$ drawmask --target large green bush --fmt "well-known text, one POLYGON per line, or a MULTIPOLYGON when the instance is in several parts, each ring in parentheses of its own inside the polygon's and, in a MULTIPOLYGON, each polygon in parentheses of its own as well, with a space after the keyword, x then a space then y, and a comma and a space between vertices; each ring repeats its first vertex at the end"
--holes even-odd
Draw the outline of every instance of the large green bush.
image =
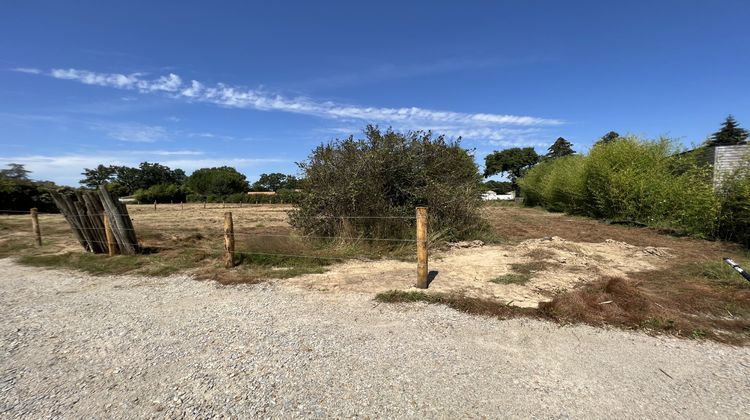
POLYGON ((377 127, 367 126, 364 139, 349 138, 322 145, 313 150, 307 161, 299 165, 305 179, 305 185, 298 209, 290 213, 291 224, 305 233, 329 236, 399 238, 414 236, 413 217, 417 206, 429 206, 430 229, 449 238, 461 238, 480 228, 481 220, 479 213, 481 179, 472 156, 456 142, 446 141, 443 136, 434 137, 430 132, 417 132, 399 133, 389 130, 382 132, 377 127))
POLYGON ((193 172, 187 180, 187 185, 193 193, 203 195, 212 195, 227 196, 232 194, 248 192, 249 185, 245 176, 237 171, 235 168, 224 166, 225 167, 205 168, 199 169, 193 172))
POLYGON ((135 192, 134 197, 139 203, 150 203, 154 202, 163 203, 178 203, 186 201, 187 193, 187 189, 179 185, 171 184, 157 184, 145 189, 140 189, 135 192))
POLYGON ((673 229, 701 237, 739 240, 748 243, 750 194, 750 176, 743 170, 727 178, 720 190, 713 189, 711 167, 699 164, 700 153, 679 153, 674 143, 666 139, 646 141, 633 137, 622 137, 608 143, 597 143, 587 156, 572 156, 544 161, 530 170, 519 182, 527 205, 539 205, 554 211, 562 211, 613 220, 632 222, 673 229))

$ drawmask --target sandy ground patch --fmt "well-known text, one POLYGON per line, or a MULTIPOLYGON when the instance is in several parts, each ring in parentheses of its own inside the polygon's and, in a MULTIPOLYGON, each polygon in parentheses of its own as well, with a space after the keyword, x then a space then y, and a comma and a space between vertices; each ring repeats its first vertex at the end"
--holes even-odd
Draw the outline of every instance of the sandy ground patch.
MULTIPOLYGON (((608 240, 601 243, 585 243, 569 241, 558 237, 527 240, 512 246, 479 246, 432 252, 429 269, 434 277, 429 286, 428 292, 441 293, 460 293, 468 296, 491 299, 524 307, 536 307, 540 301, 548 301, 555 292, 567 290, 582 282, 591 281, 603 275, 627 277, 628 273, 652 270, 664 265, 670 256, 668 248, 639 247, 616 241, 608 240), (511 272, 512 264, 535 262, 543 261, 547 268, 532 274, 531 280, 524 284, 497 284, 490 281, 511 272)), ((377 293, 389 290, 415 290, 416 263, 386 260, 382 261, 353 261, 333 266, 327 273, 306 275, 281 282, 315 290, 377 293)))

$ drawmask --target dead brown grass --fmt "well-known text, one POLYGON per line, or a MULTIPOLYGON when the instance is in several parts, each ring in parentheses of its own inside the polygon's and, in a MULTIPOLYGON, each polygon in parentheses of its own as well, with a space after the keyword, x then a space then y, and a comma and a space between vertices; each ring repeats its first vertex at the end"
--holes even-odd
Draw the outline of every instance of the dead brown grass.
MULTIPOLYGON (((682 337, 701 338, 736 344, 750 342, 750 284, 722 264, 722 257, 729 256, 749 266, 750 254, 738 244, 700 240, 693 238, 671 236, 655 229, 607 224, 596 220, 533 209, 512 206, 496 207, 486 207, 490 222, 496 233, 511 242, 547 236, 559 236, 571 241, 584 242, 600 242, 610 239, 638 246, 666 247, 673 256, 663 269, 628 274, 626 278, 605 277, 572 290, 555 295, 552 301, 540 304, 542 315, 563 322, 579 322, 595 325, 608 325, 631 329, 643 329, 657 333, 666 333, 682 337)), ((544 255, 534 255, 535 259, 544 260, 544 255)))

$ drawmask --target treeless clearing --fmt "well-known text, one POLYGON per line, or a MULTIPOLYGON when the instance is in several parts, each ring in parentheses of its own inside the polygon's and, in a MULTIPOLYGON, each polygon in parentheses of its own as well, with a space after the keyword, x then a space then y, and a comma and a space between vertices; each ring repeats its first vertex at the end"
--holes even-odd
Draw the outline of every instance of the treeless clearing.
MULTIPOLYGON (((433 247, 430 252, 431 283, 426 293, 439 298, 430 301, 449 304, 462 310, 493 315, 512 311, 488 311, 492 305, 529 308, 539 316, 560 321, 613 325, 737 343, 747 341, 750 333, 750 285, 720 262, 725 255, 747 264, 747 251, 733 244, 664 235, 653 229, 611 225, 594 220, 503 204, 486 205, 484 214, 494 234, 501 239, 496 243, 433 247)), ((109 261, 106 256, 84 254, 60 215, 39 215, 44 246, 34 247, 30 216, 0 216, 0 256, 22 256, 21 262, 50 266, 61 265, 97 273, 129 272, 159 275, 182 271, 227 283, 254 282, 270 279, 316 291, 374 294, 393 290, 407 292, 415 290, 416 270, 414 242, 388 248, 356 241, 338 241, 324 245, 295 236, 287 221, 288 205, 228 205, 174 205, 128 205, 140 242, 154 253, 133 257, 118 256, 109 261), (224 211, 233 212, 240 266, 226 271, 221 264, 224 211)), ((387 301, 411 300, 393 295, 387 301)))

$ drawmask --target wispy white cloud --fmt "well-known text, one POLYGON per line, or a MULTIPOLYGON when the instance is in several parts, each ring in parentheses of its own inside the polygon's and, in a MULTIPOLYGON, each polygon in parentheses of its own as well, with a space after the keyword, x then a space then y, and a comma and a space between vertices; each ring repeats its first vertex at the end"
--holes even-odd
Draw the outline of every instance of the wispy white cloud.
POLYGON ((370 107, 337 103, 330 101, 317 101, 303 96, 291 97, 267 92, 263 90, 232 86, 221 83, 209 86, 195 80, 184 82, 180 76, 172 73, 154 78, 147 78, 141 73, 120 74, 116 73, 101 73, 75 69, 54 69, 43 74, 59 79, 71 80, 90 85, 103 86, 146 93, 161 92, 173 97, 195 102, 204 102, 226 107, 295 113, 344 120, 349 119, 390 124, 406 124, 429 128, 437 124, 451 124, 470 127, 525 126, 546 126, 563 124, 561 120, 529 116, 487 113, 471 113, 435 110, 416 107, 370 107))
POLYGON ((43 72, 42 70, 34 68, 30 68, 18 67, 11 70, 18 72, 30 74, 42 74, 43 72))
POLYGON ((165 128, 158 126, 154 126, 136 123, 94 123, 92 128, 102 131, 109 137, 124 142, 151 143, 163 140, 169 139, 170 135, 165 128))

